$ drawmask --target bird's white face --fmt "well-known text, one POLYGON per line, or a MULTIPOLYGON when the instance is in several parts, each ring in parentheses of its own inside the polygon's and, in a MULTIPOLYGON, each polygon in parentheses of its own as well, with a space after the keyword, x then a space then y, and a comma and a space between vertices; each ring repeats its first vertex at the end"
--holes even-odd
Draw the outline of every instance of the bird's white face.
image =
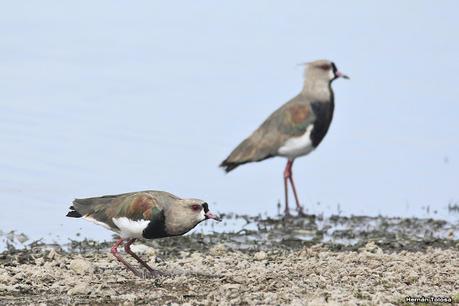
POLYGON ((217 221, 221 221, 220 217, 217 215, 209 211, 208 204, 204 202, 205 203, 197 204, 190 204, 188 205, 194 215, 196 216, 195 219, 198 223, 207 219, 213 219, 217 221))
POLYGON ((331 81, 335 79, 336 78, 333 67, 331 62, 325 61, 317 63, 311 63, 309 69, 310 69, 314 70, 314 74, 319 78, 324 80, 331 81))
POLYGON ((193 228, 198 224, 203 221, 207 219, 212 219, 220 221, 220 218, 216 215, 209 211, 208 204, 200 200, 188 199, 190 200, 182 200, 182 202, 175 207, 170 210, 166 219, 166 226, 169 233, 174 234, 182 234, 187 232, 193 228))
POLYGON ((329 82, 341 77, 347 79, 349 78, 338 70, 333 62, 326 60, 320 60, 313 62, 309 63, 307 69, 307 73, 305 74, 312 76, 316 79, 325 80, 329 82))
POLYGON ((205 220, 206 218, 203 206, 199 204, 193 204, 189 206, 190 213, 194 218, 195 222, 198 223, 205 220))

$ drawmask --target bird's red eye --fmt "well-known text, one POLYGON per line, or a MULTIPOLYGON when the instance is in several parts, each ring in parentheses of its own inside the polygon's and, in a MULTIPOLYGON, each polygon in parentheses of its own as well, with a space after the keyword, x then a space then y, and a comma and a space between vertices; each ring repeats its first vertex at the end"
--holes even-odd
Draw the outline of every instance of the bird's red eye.
POLYGON ((196 205, 193 205, 191 206, 192 210, 197 211, 201 210, 202 206, 200 205, 194 204, 196 205))

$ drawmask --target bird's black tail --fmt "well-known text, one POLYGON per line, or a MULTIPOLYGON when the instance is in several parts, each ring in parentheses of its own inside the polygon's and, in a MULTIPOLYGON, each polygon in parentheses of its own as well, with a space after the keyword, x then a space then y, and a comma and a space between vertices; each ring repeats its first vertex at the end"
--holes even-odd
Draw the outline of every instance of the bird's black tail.
POLYGON ((83 216, 78 212, 77 212, 73 206, 71 206, 69 207, 70 211, 69 211, 66 216, 68 217, 79 218, 83 216))
POLYGON ((229 162, 226 160, 219 165, 219 166, 224 169, 225 172, 227 173, 233 170, 239 166, 240 164, 241 163, 229 162))

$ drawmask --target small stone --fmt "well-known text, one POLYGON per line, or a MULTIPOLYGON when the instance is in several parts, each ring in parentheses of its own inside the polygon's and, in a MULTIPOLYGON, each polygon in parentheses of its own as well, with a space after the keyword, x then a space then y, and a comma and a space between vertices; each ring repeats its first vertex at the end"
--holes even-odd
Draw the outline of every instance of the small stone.
POLYGON ((155 249, 149 246, 142 244, 134 244, 130 247, 133 252, 137 254, 143 254, 152 257, 152 256, 156 256, 156 252, 157 253, 155 249))
POLYGON ((189 256, 190 254, 190 252, 184 251, 180 251, 179 253, 181 258, 184 258, 189 256))
POLYGON ((218 256, 224 255, 227 250, 226 246, 223 244, 219 243, 210 248, 209 252, 211 255, 218 256))
POLYGON ((202 261, 202 254, 195 252, 196 253, 192 253, 189 257, 190 260, 191 258, 191 261, 202 261))
POLYGON ((0 283, 2 283, 6 284, 10 283, 11 277, 5 272, 4 272, 0 274, 0 283))
POLYGON ((42 266, 44 264, 44 260, 41 256, 40 258, 35 259, 35 265, 40 266, 42 266))
POLYGON ((22 233, 18 235, 16 235, 16 240, 20 242, 21 243, 23 243, 27 241, 28 239, 29 241, 29 237, 27 237, 27 235, 23 233, 22 233))
POLYGON ((119 300, 124 300, 130 302, 134 302, 137 298, 135 294, 129 293, 131 294, 126 294, 120 295, 116 298, 119 300))
POLYGON ((16 291, 14 287, 15 286, 9 285, 0 284, 0 293, 5 292, 12 292, 16 291))
POLYGON ((246 278, 244 276, 240 275, 235 275, 237 276, 232 277, 232 280, 237 283, 241 283, 241 284, 245 282, 246 278))
POLYGON ((221 286, 221 288, 223 291, 230 290, 239 290, 241 286, 240 284, 225 284, 221 286))
POLYGON ((92 273, 94 272, 94 268, 90 262, 83 259, 75 259, 71 261, 69 265, 69 268, 78 274, 83 274, 92 273))
POLYGON ((54 260, 58 258, 59 256, 60 258, 60 254, 54 249, 50 249, 52 250, 48 253, 47 258, 51 260, 54 260))
POLYGON ((76 285, 67 292, 68 294, 69 295, 86 295, 89 291, 88 285, 84 283, 80 283, 76 285))
POLYGON ((371 253, 376 254, 381 254, 383 253, 382 249, 378 246, 376 245, 374 241, 369 241, 364 247, 360 249, 362 251, 371 253))
POLYGON ((414 271, 410 271, 407 276, 406 279, 410 284, 412 284, 418 280, 419 278, 419 274, 414 271))
POLYGON ((28 236, 23 233, 22 233, 18 235, 17 234, 16 239, 22 244, 27 241, 29 240, 28 236))
POLYGON ((254 259, 259 261, 263 260, 267 258, 267 256, 266 252, 262 251, 260 251, 254 254, 254 259))
POLYGON ((455 302, 459 302, 459 292, 458 292, 452 296, 453 302, 454 303, 455 302))

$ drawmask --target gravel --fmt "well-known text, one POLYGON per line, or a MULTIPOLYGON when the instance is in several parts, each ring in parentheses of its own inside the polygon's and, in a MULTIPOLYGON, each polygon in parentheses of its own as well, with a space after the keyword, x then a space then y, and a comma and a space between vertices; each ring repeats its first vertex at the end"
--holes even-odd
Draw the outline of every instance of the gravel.
POLYGON ((233 250, 218 244, 207 251, 183 252, 158 263, 156 257, 150 252, 143 257, 167 275, 155 278, 137 278, 120 266, 108 252, 83 254, 61 253, 53 249, 32 256, 25 261, 18 256, 12 256, 0 265, 0 286, 1 304, 78 304, 82 303, 99 304, 126 304, 241 305, 358 305, 401 304, 407 296, 444 296, 459 299, 459 250, 427 248, 424 252, 385 252, 372 241, 356 251, 332 251, 321 245, 317 245, 296 250, 248 251, 233 250))
MULTIPOLYGON (((109 252, 110 243, 99 243, 92 241, 74 242, 68 247, 34 244, 22 249, 8 249, 0 254, 0 305, 120 304, 125 305, 143 304, 164 305, 402 305, 407 297, 428 299, 432 296, 459 303, 459 242, 457 238, 457 226, 434 220, 405 219, 387 220, 376 218, 344 218, 321 220, 311 217, 309 221, 296 220, 286 224, 284 220, 258 220, 258 230, 250 230, 233 233, 196 234, 166 239, 136 242, 132 249, 151 265, 166 275, 153 278, 138 278, 122 267, 109 252), (309 240, 300 235, 304 230, 316 240, 309 240), (340 224, 335 231, 332 222, 340 224), (352 241, 348 245, 341 241, 352 241)), ((138 266, 132 258, 125 256, 127 260, 138 266)))

